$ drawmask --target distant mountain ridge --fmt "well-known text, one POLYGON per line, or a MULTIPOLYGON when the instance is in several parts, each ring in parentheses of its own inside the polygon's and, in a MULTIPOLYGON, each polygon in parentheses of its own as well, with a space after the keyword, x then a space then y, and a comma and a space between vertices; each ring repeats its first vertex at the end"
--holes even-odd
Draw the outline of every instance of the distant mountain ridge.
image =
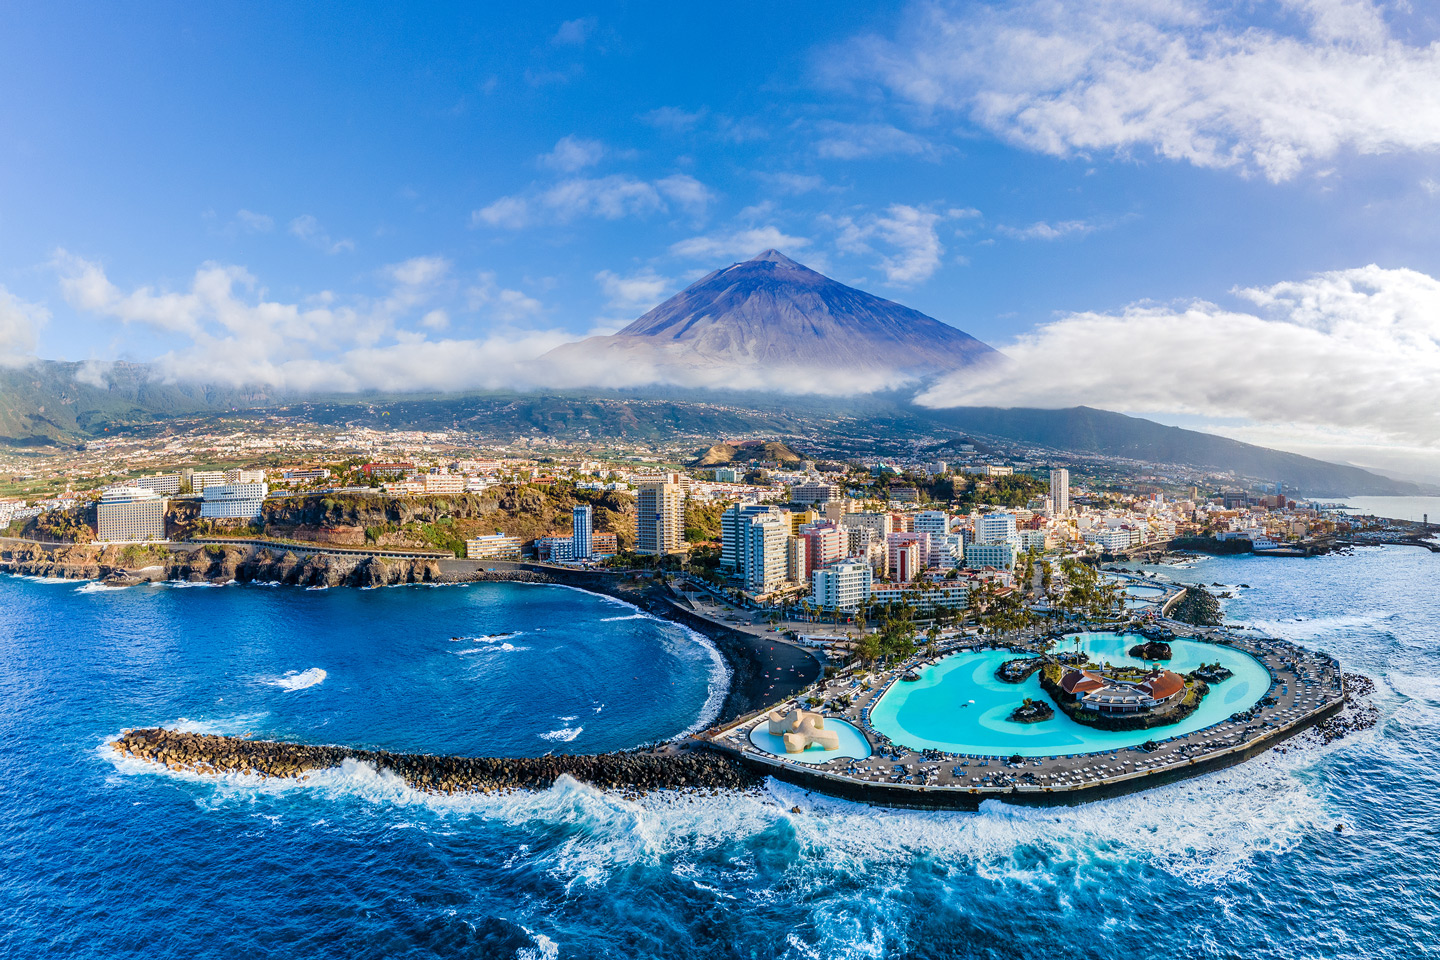
MULTIPOLYGON (((971 335, 913 309, 835 281, 772 249, 703 277, 613 335, 592 337, 556 348, 541 358, 540 364, 584 365, 591 369, 621 369, 615 365, 638 365, 660 374, 659 381, 704 386, 707 373, 722 371, 743 376, 794 376, 810 370, 844 392, 846 377, 918 378, 998 359, 999 353, 971 335)), ((873 383, 850 383, 853 392, 874 388, 873 383)))

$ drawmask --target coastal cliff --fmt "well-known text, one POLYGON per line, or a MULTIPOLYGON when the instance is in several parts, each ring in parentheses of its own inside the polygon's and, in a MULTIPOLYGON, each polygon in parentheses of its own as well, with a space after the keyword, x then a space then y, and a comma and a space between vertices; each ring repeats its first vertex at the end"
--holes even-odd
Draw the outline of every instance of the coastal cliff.
POLYGON ((211 545, 186 550, 144 545, 106 546, 83 544, 50 546, 25 544, 0 547, 0 572, 56 579, 93 580, 122 584, 150 581, 222 582, 275 582, 301 586, 349 586, 362 587, 448 581, 436 560, 410 559, 310 553, 302 555, 279 549, 211 545))

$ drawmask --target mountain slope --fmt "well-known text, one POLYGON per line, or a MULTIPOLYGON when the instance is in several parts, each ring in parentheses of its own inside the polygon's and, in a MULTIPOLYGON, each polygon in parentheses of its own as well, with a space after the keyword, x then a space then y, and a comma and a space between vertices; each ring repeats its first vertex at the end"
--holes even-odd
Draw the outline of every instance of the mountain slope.
POLYGON ((1370 495, 1413 495, 1420 492, 1419 485, 1384 477, 1359 468, 1332 463, 1116 413, 1085 407, 1055 410, 985 407, 917 410, 920 418, 957 429, 1040 445, 1059 450, 1205 468, 1284 484, 1288 490, 1321 496, 1370 495))
POLYGON ((166 417, 262 406, 274 401, 265 392, 249 392, 194 384, 166 383, 153 377, 153 370, 146 364, 117 362, 87 373, 82 362, 40 361, 19 368, 0 368, 0 444, 15 446, 40 446, 77 437, 98 436, 111 429, 166 417))
POLYGON ((540 362, 565 366, 577 364, 602 373, 626 364, 643 366, 662 382, 736 386, 736 381, 706 376, 717 371, 741 372, 780 387, 787 378, 811 376, 833 381, 847 392, 873 388, 873 384, 844 383, 844 376, 914 378, 999 358, 999 353, 972 336, 910 308, 839 283, 771 249, 750 260, 710 273, 613 335, 591 338, 551 350, 540 362))

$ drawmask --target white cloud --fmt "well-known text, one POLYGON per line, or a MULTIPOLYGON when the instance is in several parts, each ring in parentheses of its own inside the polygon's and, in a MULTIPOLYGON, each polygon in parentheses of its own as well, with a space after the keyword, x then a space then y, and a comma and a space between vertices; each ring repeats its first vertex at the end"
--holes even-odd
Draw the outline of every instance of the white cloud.
POLYGON ((583 46, 594 33, 598 25, 598 21, 595 16, 563 21, 550 43, 556 46, 583 46))
POLYGON ((561 331, 510 328, 541 318, 544 305, 520 291, 502 287, 492 274, 482 274, 465 290, 470 308, 501 328, 479 337, 431 340, 426 332, 448 328, 450 313, 433 300, 454 292, 449 260, 437 256, 418 257, 389 266, 378 273, 387 286, 382 296, 341 298, 325 290, 299 304, 273 301, 244 267, 207 263, 198 268, 187 290, 174 292, 142 287, 125 293, 113 284, 99 265, 60 251, 54 260, 66 298, 79 309, 104 318, 154 327, 183 341, 155 362, 168 379, 238 386, 261 386, 283 391, 450 390, 536 383, 516 364, 570 338, 561 331))
POLYGON ((1440 149, 1440 44, 1409 43, 1389 28, 1382 8, 1369 0, 1285 0, 1257 5, 1197 0, 1021 0, 1008 4, 928 4, 915 7, 896 40, 865 36, 827 60, 823 73, 836 82, 874 81, 895 98, 935 114, 957 114, 1021 147, 1063 157, 1107 150, 1124 155, 1142 147, 1166 158, 1205 167, 1257 171, 1274 182, 1292 178, 1309 164, 1331 160, 1344 152, 1372 155, 1440 149), (1246 22, 1254 11, 1268 16, 1246 22))
POLYGON ((793 195, 800 195, 825 188, 826 182, 821 176, 789 173, 777 173, 761 172, 756 175, 763 181, 769 184, 776 190, 782 193, 793 195))
POLYGON ((472 225, 485 224, 494 227, 517 229, 524 227, 530 222, 530 208, 528 202, 523 198, 515 196, 507 196, 497 200, 487 206, 472 213, 472 225))
POLYGON ((1095 230, 1094 224, 1079 220, 1068 220, 1054 223, 1039 221, 1026 227, 1020 228, 1003 225, 997 227, 997 231, 1010 238, 1020 240, 1056 240, 1071 236, 1083 236, 1095 230))
POLYGON ((896 248, 893 253, 882 255, 878 264, 890 285, 910 286, 928 279, 940 265, 945 250, 935 228, 942 218, 939 214, 903 204, 891 204, 883 214, 871 214, 861 218, 842 217, 834 221, 839 228, 836 244, 845 253, 871 255, 877 242, 896 248))
POLYGON ((346 251, 354 251, 355 245, 351 239, 333 239, 321 226, 318 220, 312 215, 306 214, 295 218, 289 224, 289 233, 326 254, 334 254, 346 251))
POLYGON ((544 311, 543 304, 538 300, 518 290, 500 287, 494 274, 488 271, 479 273, 476 282, 466 290, 471 311, 484 312, 492 319, 504 324, 513 324, 531 321, 541 316, 544 311))
POLYGON ((584 217, 612 220, 677 210, 692 215, 702 215, 714 196, 705 185, 689 175, 678 174, 652 181, 645 181, 619 174, 597 178, 575 177, 561 181, 527 196, 509 196, 501 198, 472 214, 472 224, 515 229, 542 222, 565 222, 584 217))
POLYGON ((1234 294, 1255 306, 1255 312, 1232 311, 1204 301, 1177 307, 1138 303, 1117 314, 1077 313, 1047 324, 1003 349, 1012 362, 953 376, 922 393, 919 401, 930 406, 989 405, 1060 407, 1082 404, 1112 409, 1243 419, 1251 424, 1293 424, 1371 438, 1379 443, 1427 447, 1440 457, 1440 280, 1416 271, 1370 265, 1256 289, 1239 289, 1234 294))
POLYGON ((706 108, 701 108, 695 111, 686 111, 677 107, 661 107, 644 114, 640 119, 649 125, 676 133, 681 133, 693 130, 706 116, 708 112, 706 108))
POLYGON ((606 298, 608 308, 619 311, 643 313, 662 301, 674 289, 675 283, 673 279, 658 274, 649 267, 627 276, 623 276, 608 270, 601 271, 595 275, 606 298))
POLYGON ((791 256, 812 244, 808 238, 788 235, 772 225, 689 238, 673 244, 670 248, 671 253, 677 256, 714 263, 726 259, 745 260, 768 249, 776 249, 791 256))
POLYGON ((15 296, 0 286, 0 367, 17 367, 27 365, 35 360, 39 331, 50 319, 50 312, 42 305, 25 301, 15 296))
POLYGON ((98 389, 107 389, 109 385, 108 376, 114 365, 113 362, 101 361, 91 359, 82 363, 75 372, 74 379, 77 383, 94 387, 98 389))
POLYGON ((267 215, 253 212, 245 209, 241 209, 236 212, 235 221, 240 229, 250 233, 265 233, 273 229, 274 223, 273 218, 267 215))
POLYGON ((581 138, 571 135, 559 139, 552 150, 538 158, 538 162, 545 167, 567 173, 572 173, 589 166, 597 164, 605 155, 606 149, 603 143, 597 140, 581 138))
POLYGON ((822 136, 815 144, 816 152, 823 158, 850 160, 886 156, 915 156, 934 160, 940 152, 928 140, 890 125, 877 123, 859 124, 828 121, 818 125, 822 136))

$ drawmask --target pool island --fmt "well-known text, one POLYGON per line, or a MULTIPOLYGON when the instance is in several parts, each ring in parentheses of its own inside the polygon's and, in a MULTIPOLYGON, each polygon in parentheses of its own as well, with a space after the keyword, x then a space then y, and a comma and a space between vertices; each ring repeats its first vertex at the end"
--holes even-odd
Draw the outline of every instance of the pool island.
POLYGON ((845 798, 900 807, 975 809, 988 798, 1026 805, 1068 805, 1135 792, 1236 764, 1337 715, 1346 705, 1346 680, 1334 658, 1280 640, 1223 631, 1176 627, 1163 632, 1170 656, 1162 667, 1131 652, 1158 639, 1121 628, 1074 631, 1061 636, 1036 633, 1007 640, 1003 646, 968 638, 953 639, 932 657, 915 656, 879 672, 849 671, 820 682, 777 709, 821 710, 828 728, 843 722, 865 742, 833 755, 788 756, 765 736, 768 712, 760 712, 698 736, 705 746, 732 755, 758 773, 845 798))

